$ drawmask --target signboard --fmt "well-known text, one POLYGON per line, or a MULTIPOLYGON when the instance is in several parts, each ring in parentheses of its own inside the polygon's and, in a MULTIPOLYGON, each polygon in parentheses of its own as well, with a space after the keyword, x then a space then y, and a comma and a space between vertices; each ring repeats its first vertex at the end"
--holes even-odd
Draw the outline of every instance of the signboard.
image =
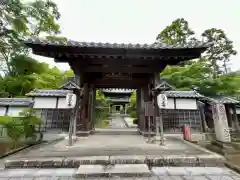
POLYGON ((153 116, 154 114, 154 107, 152 102, 145 102, 144 104, 145 116, 153 116))
POLYGON ((164 94, 159 94, 157 97, 157 102, 160 109, 165 109, 167 106, 167 96, 164 94))
POLYGON ((66 96, 66 102, 67 108, 74 108, 76 104, 76 95, 73 93, 68 93, 66 96))

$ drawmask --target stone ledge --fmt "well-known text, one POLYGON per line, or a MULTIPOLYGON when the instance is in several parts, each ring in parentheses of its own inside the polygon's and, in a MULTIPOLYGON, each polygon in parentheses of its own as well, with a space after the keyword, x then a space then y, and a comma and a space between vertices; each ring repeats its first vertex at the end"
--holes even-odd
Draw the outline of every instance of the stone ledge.
POLYGON ((211 167, 218 166, 222 167, 225 166, 225 159, 222 157, 211 155, 206 154, 206 155, 191 156, 175 155, 161 156, 149 155, 145 156, 141 155, 129 156, 87 156, 79 157, 57 158, 43 158, 29 159, 7 160, 5 162, 5 168, 51 168, 77 168, 81 165, 104 165, 127 164, 147 164, 150 168, 155 166, 159 167, 166 166, 206 166, 211 167))
POLYGON ((63 163, 64 167, 79 167, 81 165, 105 165, 109 164, 109 156, 87 156, 83 157, 70 157, 63 160, 63 163))
POLYGON ((75 177, 79 178, 94 177, 150 177, 151 175, 151 173, 146 164, 117 164, 112 166, 112 165, 105 166, 99 165, 81 165, 78 169, 74 176, 75 177))
POLYGON ((93 131, 78 131, 77 130, 76 135, 81 137, 81 136, 85 137, 89 136, 92 132, 93 131))
POLYGON ((144 164, 146 161, 146 156, 142 155, 135 155, 131 156, 110 156, 109 161, 110 164, 144 164))
POLYGON ((63 167, 63 158, 50 158, 52 159, 46 158, 42 158, 40 159, 31 159, 13 160, 6 160, 5 163, 5 167, 6 169, 19 168, 50 168, 54 167, 55 168, 59 168, 63 167))

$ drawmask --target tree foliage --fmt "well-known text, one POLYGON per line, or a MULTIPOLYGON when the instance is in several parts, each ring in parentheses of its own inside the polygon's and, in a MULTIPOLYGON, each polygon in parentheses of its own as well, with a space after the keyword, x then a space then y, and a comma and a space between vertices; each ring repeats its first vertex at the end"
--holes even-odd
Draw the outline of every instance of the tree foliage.
MULTIPOLYGON (((160 74, 168 81, 178 89, 185 90, 190 90, 194 87, 198 87, 200 93, 206 95, 210 95, 223 94, 233 96, 237 96, 239 92, 240 88, 240 84, 239 73, 233 73, 229 72, 229 68, 227 63, 229 62, 232 55, 236 55, 236 50, 234 50, 233 43, 226 35, 226 33, 221 29, 212 28, 205 30, 202 34, 202 38, 204 42, 209 43, 210 46, 200 59, 184 66, 174 66, 168 67, 160 74)), ((181 18, 172 22, 171 26, 167 26, 157 37, 157 40, 160 40, 162 42, 173 45, 182 44, 193 41, 198 41, 194 36, 194 31, 190 29, 188 22, 181 18)))

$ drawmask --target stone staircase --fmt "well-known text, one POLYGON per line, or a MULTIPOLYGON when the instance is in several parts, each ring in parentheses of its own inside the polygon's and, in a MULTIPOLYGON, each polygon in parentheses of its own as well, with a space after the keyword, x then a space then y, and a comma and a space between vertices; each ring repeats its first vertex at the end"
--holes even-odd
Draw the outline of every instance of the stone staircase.
POLYGON ((103 128, 99 129, 97 127, 93 133, 95 134, 104 135, 138 135, 140 134, 138 130, 135 128, 103 128))
POLYGON ((181 166, 188 167, 204 166, 213 167, 219 166, 220 162, 224 165, 223 159, 216 157, 211 157, 209 160, 209 157, 204 157, 200 158, 195 156, 156 156, 150 155, 146 156, 142 155, 133 155, 129 156, 94 156, 76 157, 72 157, 40 158, 38 159, 34 158, 9 160, 5 161, 5 169, 31 169, 35 168, 42 169, 63 168, 67 168, 69 169, 73 168, 77 169, 73 177, 83 178, 84 177, 144 177, 146 178, 154 176, 151 169, 154 167, 159 167, 172 166, 177 167, 181 166))

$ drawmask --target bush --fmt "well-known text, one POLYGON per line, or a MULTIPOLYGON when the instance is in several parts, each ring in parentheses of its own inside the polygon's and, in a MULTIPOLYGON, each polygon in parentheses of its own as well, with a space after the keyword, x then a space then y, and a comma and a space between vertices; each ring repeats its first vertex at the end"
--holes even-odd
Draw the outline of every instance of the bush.
POLYGON ((130 114, 132 118, 137 118, 137 116, 136 111, 132 111, 130 114))
POLYGON ((36 137, 35 125, 40 125, 41 123, 41 119, 37 118, 34 111, 31 108, 20 113, 20 117, 1 116, 0 117, 0 123, 3 127, 7 129, 7 135, 13 142, 15 148, 17 143, 23 136, 26 139, 32 137, 36 137))

